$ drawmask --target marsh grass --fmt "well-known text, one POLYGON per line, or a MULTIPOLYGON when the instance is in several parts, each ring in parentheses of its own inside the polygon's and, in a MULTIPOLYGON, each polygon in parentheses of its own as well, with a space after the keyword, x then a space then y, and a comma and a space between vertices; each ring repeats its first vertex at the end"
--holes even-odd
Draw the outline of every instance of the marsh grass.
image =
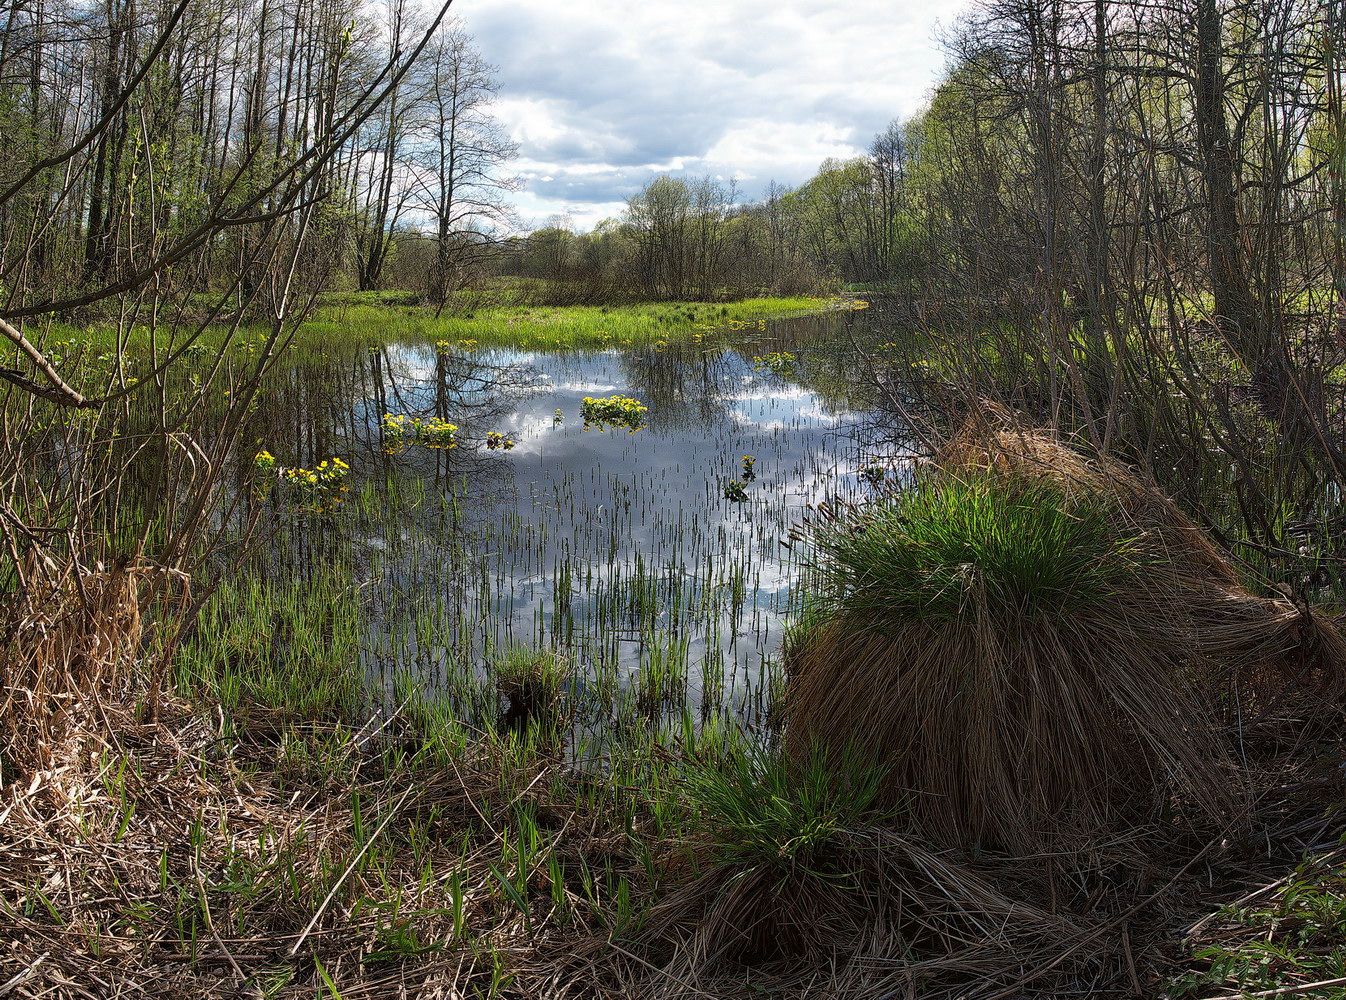
POLYGON ((878 984, 847 968, 850 962, 898 963, 909 970, 977 965, 973 954, 989 955, 1004 947, 1035 948, 1027 942, 1070 934, 1068 924, 1031 905, 1014 901, 961 862, 893 831, 903 808, 883 805, 887 775, 866 754, 818 748, 799 758, 751 739, 738 738, 719 746, 714 753, 692 754, 678 781, 686 812, 681 843, 663 853, 675 885, 653 905, 641 933, 654 945, 672 982, 698 981, 709 990, 728 990, 759 969, 764 979, 800 967, 833 969, 833 983, 843 978, 858 995, 878 984))
POLYGON ((1071 612, 1114 595, 1119 587, 1136 585, 1147 559, 1138 545, 1138 536, 1117 536, 1106 498, 1092 493, 1071 497, 1061 484, 1039 479, 1007 480, 974 474, 926 478, 896 494, 889 494, 834 519, 824 519, 813 537, 815 568, 827 612, 867 622, 876 630, 922 621, 936 627, 961 621, 970 624, 985 613, 1000 618, 1071 612))
POLYGON ((497 652, 491 659, 488 668, 496 689, 505 702, 505 708, 500 720, 502 727, 525 732, 531 725, 554 734, 564 721, 564 691, 572 671, 570 663, 554 651, 538 651, 518 644, 497 652))
POLYGON ((811 957, 825 953, 831 943, 823 938, 833 930, 828 919, 849 898, 857 915, 865 915, 871 902, 861 881, 866 865, 851 837, 871 821, 884 818, 873 811, 882 786, 882 774, 854 756, 852 780, 839 782, 820 751, 799 763, 757 743, 735 740, 714 756, 691 760, 680 778, 685 802, 688 858, 696 873, 694 885, 658 905, 651 919, 659 935, 680 921, 694 920, 696 943, 689 946, 694 973, 712 970, 725 960, 756 962, 773 959, 811 957))
POLYGON ((1105 492, 1055 479, 959 469, 929 474, 898 496, 830 512, 818 522, 811 565, 819 582, 803 631, 796 631, 788 651, 787 732, 796 753, 805 741, 850 740, 895 767, 890 795, 909 794, 916 828, 937 842, 1031 853, 1051 845, 1079 844, 1148 815, 1175 777, 1208 815, 1221 816, 1229 809, 1229 762, 1214 735, 1212 711, 1198 682, 1190 632, 1172 610, 1185 595, 1163 576, 1135 529, 1119 529, 1118 503, 1105 492))
POLYGON ((417 308, 394 310, 379 306, 345 305, 325 307, 301 328, 298 344, 344 341, 385 342, 390 339, 441 341, 453 348, 470 350, 497 347, 549 350, 596 349, 657 346, 659 342, 717 340, 752 329, 764 329, 768 319, 822 312, 847 307, 844 300, 793 297, 748 299, 726 303, 686 303, 668 302, 621 306, 533 306, 521 304, 491 304, 436 316, 432 310, 417 308))
POLYGON ((749 878, 762 869, 773 871, 776 890, 801 891, 789 885, 791 879, 806 876, 848 882, 855 876, 827 859, 845 832, 892 819, 900 807, 881 810, 878 805, 885 781, 884 768, 869 765, 862 754, 844 749, 830 767, 827 751, 816 747, 799 761, 760 743, 734 741, 721 753, 690 762, 683 776, 683 789, 693 827, 708 838, 708 852, 713 864, 731 867, 735 878, 749 878))
MULTIPOLYGON (((749 330, 764 331, 767 320, 853 308, 849 299, 804 297, 762 297, 723 303, 660 302, 617 306, 535 306, 510 300, 506 294, 481 303, 466 303, 438 315, 434 309, 384 297, 333 296, 295 330, 292 345, 301 352, 318 353, 404 341, 441 342, 446 350, 470 351, 492 347, 512 347, 534 350, 600 349, 654 346, 675 341, 721 341, 749 330)), ((77 364, 112 368, 119 339, 114 325, 96 321, 78 327, 54 320, 33 332, 34 342, 61 367, 77 364)), ((183 355, 184 362, 208 363, 225 344, 240 359, 254 358, 265 331, 245 324, 240 327, 224 324, 206 325, 183 355)), ((126 341, 132 352, 142 345, 133 329, 126 341)))
POLYGON ((366 612, 346 568, 331 564, 300 580, 272 581, 257 577, 224 581, 202 609, 194 631, 182 645, 175 660, 177 689, 188 695, 219 705, 231 716, 259 709, 269 718, 331 723, 356 718, 367 701, 356 666, 367 629, 366 612))
MULTIPOLYGON (((217 644, 187 642, 182 660, 194 702, 163 692, 153 720, 143 713, 147 673, 134 654, 142 637, 137 590, 153 582, 142 573, 122 571, 81 581, 103 617, 100 633, 42 627, 44 603, 27 596, 28 629, 6 629, 8 695, 0 705, 0 787, 8 836, 0 847, 0 917, 7 934, 6 981, 17 996, 83 996, 90 974, 111 987, 137 981, 144 996, 371 996, 436 982, 459 995, 529 997, 557 980, 592 983, 607 931, 636 919, 650 890, 646 812, 626 769, 611 776, 566 768, 534 741, 470 730, 430 694, 395 715, 372 714, 345 701, 364 682, 345 642, 354 608, 339 599, 348 589, 337 571, 305 590, 215 594, 227 603, 203 612, 217 644)), ((632 971, 606 961, 599 974, 608 989, 619 989, 632 971)), ((20 605, 11 597, 0 609, 11 616, 20 605)))

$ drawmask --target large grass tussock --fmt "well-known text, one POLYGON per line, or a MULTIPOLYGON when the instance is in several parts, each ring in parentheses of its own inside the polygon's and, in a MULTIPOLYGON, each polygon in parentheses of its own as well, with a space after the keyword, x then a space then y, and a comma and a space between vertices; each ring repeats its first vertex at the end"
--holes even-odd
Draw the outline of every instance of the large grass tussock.
POLYGON ((907 490, 867 505, 823 510, 811 533, 817 592, 788 648, 787 742, 797 753, 816 742, 866 747, 870 763, 888 768, 887 799, 905 804, 918 830, 939 844, 1022 853, 1076 848, 1151 821, 1178 802, 1191 818, 1227 822, 1245 808, 1244 784, 1222 732, 1235 691, 1245 712, 1306 686, 1337 686, 1346 659, 1337 629, 1287 601, 1259 599, 1243 589, 1215 547, 1163 497, 1116 463, 1094 463, 1045 436, 999 430, 957 436, 907 490))

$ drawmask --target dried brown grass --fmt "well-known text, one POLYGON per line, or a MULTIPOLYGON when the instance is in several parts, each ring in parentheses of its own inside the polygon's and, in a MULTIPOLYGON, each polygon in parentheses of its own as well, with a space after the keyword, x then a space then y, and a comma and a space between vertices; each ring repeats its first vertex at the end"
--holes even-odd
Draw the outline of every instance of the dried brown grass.
POLYGON ((1170 500, 1121 461, 1107 457, 1087 457, 1045 431, 1028 431, 1014 425, 1005 412, 992 408, 968 423, 941 448, 934 461, 941 470, 985 469, 1021 476, 1041 476, 1074 489, 1105 494, 1114 501, 1118 533, 1140 530, 1156 574, 1167 576, 1183 593, 1179 610, 1197 652, 1219 668, 1219 683, 1227 688, 1236 682, 1258 702, 1241 706, 1255 711, 1276 702, 1313 692, 1313 697, 1335 704, 1346 692, 1346 641, 1334 618, 1288 596, 1259 597, 1248 590, 1221 549, 1170 500))
POLYGON ((893 831, 870 826, 841 834, 817 867, 782 878, 777 870, 760 868, 745 872, 718 862, 713 849, 678 856, 677 863, 697 872, 656 903, 642 928, 642 939, 664 943, 657 995, 682 996, 690 985, 711 995, 725 995, 728 984, 744 978, 746 969, 765 970, 788 995, 809 995, 807 969, 820 987, 819 970, 852 966, 848 974, 831 977, 829 995, 862 996, 882 983, 903 993, 914 984, 953 972, 964 982, 1005 959, 1007 941, 1026 954, 1081 933, 1071 920, 1007 896, 973 865, 951 853, 934 852, 893 831), (867 975, 858 975, 857 965, 867 965, 867 975))
POLYGON ((589 996, 600 981, 612 988, 625 974, 603 946, 610 929, 584 907, 573 884, 563 890, 579 919, 558 912, 545 869, 527 872, 527 916, 502 892, 495 872, 503 868, 512 809, 529 808, 572 876, 581 860, 594 869, 637 864, 600 833, 605 824, 579 804, 572 775, 557 776, 558 761, 535 756, 505 763, 497 748, 484 745, 427 763, 415 761, 416 744, 364 727, 335 733, 258 718, 242 733, 213 706, 193 706, 164 693, 157 715, 144 712, 150 675, 140 657, 145 595, 155 589, 151 572, 116 567, 105 571, 52 573, 61 587, 11 596, 3 605, 5 645, 0 795, 0 995, 22 998, 163 997, 426 996, 589 996), (463 908, 463 934, 454 933, 454 905, 463 908))
POLYGON ((1104 497, 1118 538, 1135 539, 1143 570, 1105 599, 1059 613, 1003 614, 971 586, 965 616, 956 623, 931 623, 920 618, 877 624, 871 616, 834 611, 787 650, 786 735, 793 752, 817 742, 869 748, 872 764, 891 768, 890 802, 906 802, 911 830, 934 844, 1023 855, 1064 851, 1086 866, 1098 863, 1093 846, 1129 829, 1156 831, 1176 814, 1197 827, 1221 828, 1247 814, 1251 780, 1232 754, 1227 725, 1293 700, 1303 713, 1324 715, 1346 679, 1346 645, 1334 623, 1308 608, 1248 592, 1216 548, 1172 503, 1118 462, 1090 460, 1047 435, 982 423, 967 426, 940 451, 934 476, 990 475, 1011 492, 1036 479, 1050 481, 1068 495, 1104 497))

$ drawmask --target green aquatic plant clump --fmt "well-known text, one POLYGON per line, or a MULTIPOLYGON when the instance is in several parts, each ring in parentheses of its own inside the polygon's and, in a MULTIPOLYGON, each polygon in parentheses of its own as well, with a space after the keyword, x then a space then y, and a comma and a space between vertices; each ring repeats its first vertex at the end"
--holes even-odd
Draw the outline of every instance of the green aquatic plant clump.
POLYGON ((772 352, 765 355, 753 356, 752 363, 754 372, 764 372, 786 378, 794 377, 797 371, 798 358, 789 352, 772 352))
POLYGON ((581 406, 581 415, 586 426, 597 426, 600 430, 608 426, 625 428, 632 433, 645 427, 647 422, 644 415, 648 412, 648 408, 638 400, 618 394, 606 398, 584 397, 581 406))
POLYGON ((349 488, 346 483, 350 469, 348 464, 338 457, 322 461, 313 469, 280 466, 269 451, 263 450, 254 456, 253 464, 256 475, 255 490, 259 497, 269 495, 273 487, 281 491, 284 504, 290 509, 300 513, 329 513, 342 503, 349 488))
POLYGON ((892 622, 921 620, 934 624, 973 619, 980 614, 1022 616, 1042 612, 1069 612, 1106 597, 1142 569, 1138 535, 1118 536, 1115 513, 1106 498, 1082 491, 1071 494, 1055 482, 990 475, 928 478, 907 490, 843 512, 823 522, 815 536, 812 562, 822 584, 822 611, 834 611, 853 621, 892 622))
POLYGON ((380 425, 383 437, 382 451, 390 455, 398 455, 414 444, 437 450, 447 450, 457 447, 456 433, 459 427, 437 416, 423 420, 402 415, 384 414, 380 425))

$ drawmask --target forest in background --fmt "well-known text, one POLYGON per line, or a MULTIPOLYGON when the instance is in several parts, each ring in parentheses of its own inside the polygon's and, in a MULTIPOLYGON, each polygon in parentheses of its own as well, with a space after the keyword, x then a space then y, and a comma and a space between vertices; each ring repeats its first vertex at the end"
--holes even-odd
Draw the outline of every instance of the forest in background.
MULTIPOLYGON (((0 994, 73 997, 131 985, 152 996, 610 995, 1073 995, 1302 996, 1342 987, 1341 726, 1346 646, 1337 627, 1345 566, 1342 5, 1304 0, 982 1, 950 33, 951 69, 922 116, 884 131, 867 154, 751 204, 715 180, 654 179, 617 220, 580 235, 562 221, 525 237, 508 217, 512 145, 489 112, 495 74, 443 8, 312 0, 59 3, 7 0, 0 9, 0 330, 9 345, 0 373, 0 927, 0 994), (825 473, 876 492, 853 512, 890 514, 881 530, 823 516, 786 539, 831 544, 843 577, 801 602, 781 668, 756 689, 771 709, 808 708, 824 736, 863 721, 898 731, 888 765, 781 750, 780 732, 662 708, 695 675, 670 668, 686 639, 648 651, 639 684, 612 688, 602 757, 566 757, 567 728, 585 689, 555 649, 523 648, 457 666, 482 715, 528 700, 533 722, 477 725, 432 678, 400 677, 382 714, 360 665, 376 581, 347 546, 374 522, 396 548, 411 523, 454 548, 426 563, 467 571, 491 599, 489 568, 464 540, 456 482, 514 445, 492 424, 469 430, 459 403, 510 382, 469 328, 409 306, 459 309, 463 290, 516 293, 524 303, 589 303, 590 338, 549 339, 564 359, 615 358, 673 402, 698 378, 788 397, 827 384, 825 407, 862 410, 886 431, 882 463, 825 473), (614 318, 609 301, 707 298, 845 285, 889 293, 830 317, 827 335, 754 347, 768 320, 716 302, 614 318), (949 810, 875 810, 892 763, 949 810), (877 604, 843 574, 902 568, 896 550, 918 564, 877 604), (387 470, 405 450, 443 479, 400 484, 387 470), (434 402, 377 393, 423 376, 434 402), (278 583, 269 569, 294 551, 299 573, 278 583), (376 303, 358 331, 343 308, 376 303), (329 292, 343 301, 304 327, 329 292)), ((417 627, 393 638, 430 654, 438 633, 464 629, 462 605, 415 574, 417 627)), ((696 484, 710 502, 751 504, 766 492, 768 457, 733 451, 733 482, 696 484)), ((662 615, 659 589, 641 583, 608 609, 662 615)), ((610 518, 573 505, 614 559, 626 549, 610 518)), ((576 593, 566 564, 551 597, 562 608, 576 593)), ((691 606, 744 599, 731 581, 691 606)))
POLYGON ((1278 336, 1308 310, 1331 310, 1330 293, 1342 279, 1343 175, 1339 5, 1311 0, 1150 2, 985 0, 948 30, 949 70, 922 115, 887 127, 860 159, 827 162, 796 190, 771 183, 760 199, 745 203, 732 182, 659 176, 630 198, 624 215, 580 235, 563 219, 521 235, 507 196, 520 185, 508 170, 517 148, 492 113, 496 72, 458 23, 402 0, 369 6, 341 0, 236 4, 14 3, 6 5, 0 49, 0 282, 3 314, 15 319, 83 303, 94 286, 132 288, 148 274, 203 292, 238 282, 245 298, 269 273, 253 253, 264 240, 295 240, 303 219, 305 287, 412 290, 432 302, 493 274, 528 276, 555 302, 712 298, 812 290, 841 282, 880 286, 959 322, 1031 322, 1062 349, 1079 335, 1093 355, 1108 350, 1108 331, 1150 322, 1168 300, 1216 318, 1235 352, 1269 386, 1279 378, 1278 336), (289 197, 312 210, 288 212, 285 226, 264 225, 289 197), (388 71, 423 41, 419 57, 396 73, 388 71))
POLYGON ((948 308, 967 321, 1034 323, 1059 340, 1083 320, 1092 350, 1103 350, 1108 330, 1145 323, 1171 298, 1189 312, 1216 316, 1240 357, 1271 377, 1277 332, 1312 308, 1324 309, 1341 278, 1343 182, 1341 12, 1337 4, 1310 2, 1233 3, 1204 0, 1176 3, 987 1, 959 21, 947 38, 951 67, 924 113, 875 137, 865 157, 824 163, 813 179, 794 190, 772 185, 757 203, 735 205, 733 188, 713 180, 657 179, 631 200, 626 215, 579 236, 559 225, 534 232, 515 252, 511 270, 540 277, 634 285, 656 295, 704 295, 716 288, 785 287, 822 281, 877 284, 928 307, 948 308))

